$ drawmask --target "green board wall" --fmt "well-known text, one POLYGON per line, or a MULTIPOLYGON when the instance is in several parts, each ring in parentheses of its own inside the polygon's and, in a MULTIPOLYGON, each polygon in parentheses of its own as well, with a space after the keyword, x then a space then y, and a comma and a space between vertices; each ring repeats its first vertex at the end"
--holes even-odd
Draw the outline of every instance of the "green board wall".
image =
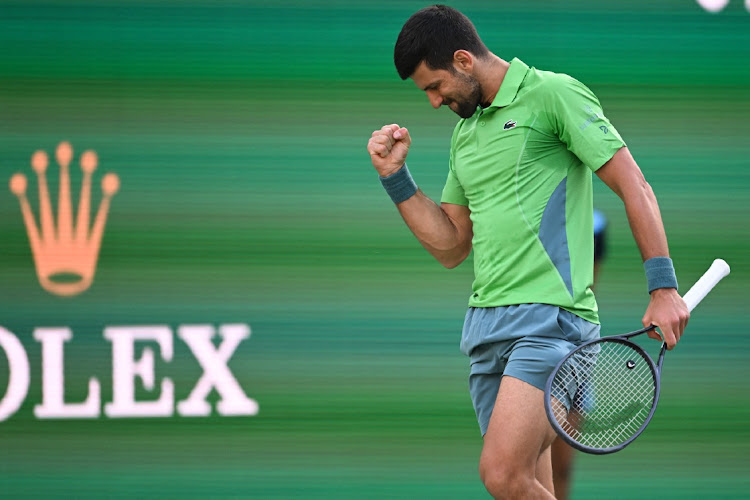
MULTIPOLYGON (((448 109, 433 110, 420 90, 398 78, 392 63, 393 43, 404 20, 427 3, 407 1, 151 2, 0 2, 0 325, 18 339, 28 357, 30 383, 22 405, 0 423, 0 498, 466 499, 487 497, 476 472, 481 442, 467 389, 468 362, 457 349, 472 277, 471 263, 446 271, 418 245, 381 189, 364 148, 372 130, 393 121, 408 126, 414 139, 409 167, 425 193, 437 199, 445 178, 450 137, 456 118, 448 109), (174 355, 168 360, 157 342, 136 342, 136 358, 152 350, 155 386, 136 378, 136 399, 156 401, 165 377, 174 382, 174 401, 185 400, 202 375, 201 363, 177 334, 180 325, 246 324, 253 333, 236 347, 227 366, 245 394, 260 405, 256 416, 221 416, 215 407, 206 417, 110 418, 103 409, 113 398, 113 344, 103 335, 106 327, 164 325, 171 334, 174 355), (39 217, 38 181, 30 160, 37 149, 49 154, 48 178, 55 208, 59 181, 55 150, 62 140, 72 144, 71 183, 75 215, 82 178, 78 160, 86 149, 97 152, 90 207, 99 209, 102 176, 114 172, 121 186, 111 200, 92 286, 73 297, 62 297, 40 286, 18 199, 9 188, 11 175, 24 173, 31 210, 39 217), (34 408, 42 402, 42 345, 33 334, 40 327, 68 327, 73 335, 64 346, 65 401, 83 402, 91 376, 100 383, 100 414, 95 418, 37 418, 34 408)), ((712 14, 690 0, 625 2, 454 2, 471 18, 490 49, 505 59, 518 57, 535 67, 572 74, 595 91, 658 195, 683 293, 716 256, 729 261, 733 274, 696 310, 684 341, 666 360, 661 404, 651 426, 633 446, 614 456, 578 458, 573 498, 744 498, 750 485, 747 310, 750 125, 750 13, 739 0, 712 14)), ((620 201, 597 180, 594 202, 609 218, 609 249, 597 292, 605 334, 638 328, 648 299, 639 258, 620 201)), ((0 355, 0 396, 12 378, 9 356, 0 355)), ((212 404, 221 399, 215 390, 207 398, 212 404)))

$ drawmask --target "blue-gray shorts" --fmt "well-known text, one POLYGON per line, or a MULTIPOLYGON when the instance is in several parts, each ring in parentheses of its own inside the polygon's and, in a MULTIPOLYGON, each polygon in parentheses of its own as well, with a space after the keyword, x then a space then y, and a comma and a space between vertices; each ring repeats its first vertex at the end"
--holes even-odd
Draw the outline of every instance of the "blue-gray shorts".
POLYGON ((505 375, 520 379, 543 391, 549 375, 558 362, 576 346, 599 337, 600 326, 585 320, 572 313, 555 306, 544 304, 522 304, 511 306, 488 308, 469 308, 464 323, 461 346, 463 352, 470 356, 471 364, 469 383, 470 392, 482 435, 486 433, 497 395, 501 379, 505 375))

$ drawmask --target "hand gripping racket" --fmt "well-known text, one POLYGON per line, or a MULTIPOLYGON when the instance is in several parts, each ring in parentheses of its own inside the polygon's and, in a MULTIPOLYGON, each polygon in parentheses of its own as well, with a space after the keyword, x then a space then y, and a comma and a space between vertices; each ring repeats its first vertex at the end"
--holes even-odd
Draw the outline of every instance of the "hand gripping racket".
MULTIPOLYGON (((643 431, 653 416, 659 399, 661 371, 667 343, 662 344, 657 363, 638 345, 628 339, 655 329, 654 325, 626 334, 604 337, 583 344, 573 350, 557 364, 548 379, 545 390, 545 409, 551 425, 562 439, 575 448, 588 453, 605 454, 619 451, 635 440, 643 431)), ((683 297, 691 312, 717 283, 731 271, 725 260, 716 259, 708 270, 683 297)))

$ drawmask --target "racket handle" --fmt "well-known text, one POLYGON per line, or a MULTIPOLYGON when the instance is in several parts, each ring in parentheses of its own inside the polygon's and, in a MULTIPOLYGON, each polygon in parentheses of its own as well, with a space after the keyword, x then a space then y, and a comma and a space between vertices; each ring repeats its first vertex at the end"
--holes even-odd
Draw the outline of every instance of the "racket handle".
POLYGON ((703 275, 690 289, 684 296, 683 299, 687 304, 689 311, 692 311, 718 283, 719 281, 730 273, 730 267, 723 259, 715 259, 709 269, 703 275))

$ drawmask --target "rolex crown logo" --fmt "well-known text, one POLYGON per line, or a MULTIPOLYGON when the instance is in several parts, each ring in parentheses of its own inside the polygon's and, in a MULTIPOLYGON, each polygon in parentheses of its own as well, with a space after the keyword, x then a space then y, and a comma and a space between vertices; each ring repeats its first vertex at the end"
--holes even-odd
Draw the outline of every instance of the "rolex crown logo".
POLYGON ((57 221, 55 225, 46 174, 49 162, 47 152, 37 151, 31 156, 31 166, 36 174, 39 191, 39 227, 35 219, 26 195, 27 179, 24 174, 16 173, 10 178, 10 190, 18 197, 34 260, 38 278, 42 287, 51 293, 62 296, 74 296, 89 288, 93 280, 111 198, 119 189, 119 177, 113 173, 105 174, 101 183, 103 195, 92 227, 90 227, 91 207, 91 190, 92 176, 98 165, 98 158, 94 151, 86 151, 81 155, 80 164, 83 175, 75 226, 73 222, 69 166, 73 158, 73 150, 69 142, 61 142, 56 149, 56 159, 60 169, 57 221))

